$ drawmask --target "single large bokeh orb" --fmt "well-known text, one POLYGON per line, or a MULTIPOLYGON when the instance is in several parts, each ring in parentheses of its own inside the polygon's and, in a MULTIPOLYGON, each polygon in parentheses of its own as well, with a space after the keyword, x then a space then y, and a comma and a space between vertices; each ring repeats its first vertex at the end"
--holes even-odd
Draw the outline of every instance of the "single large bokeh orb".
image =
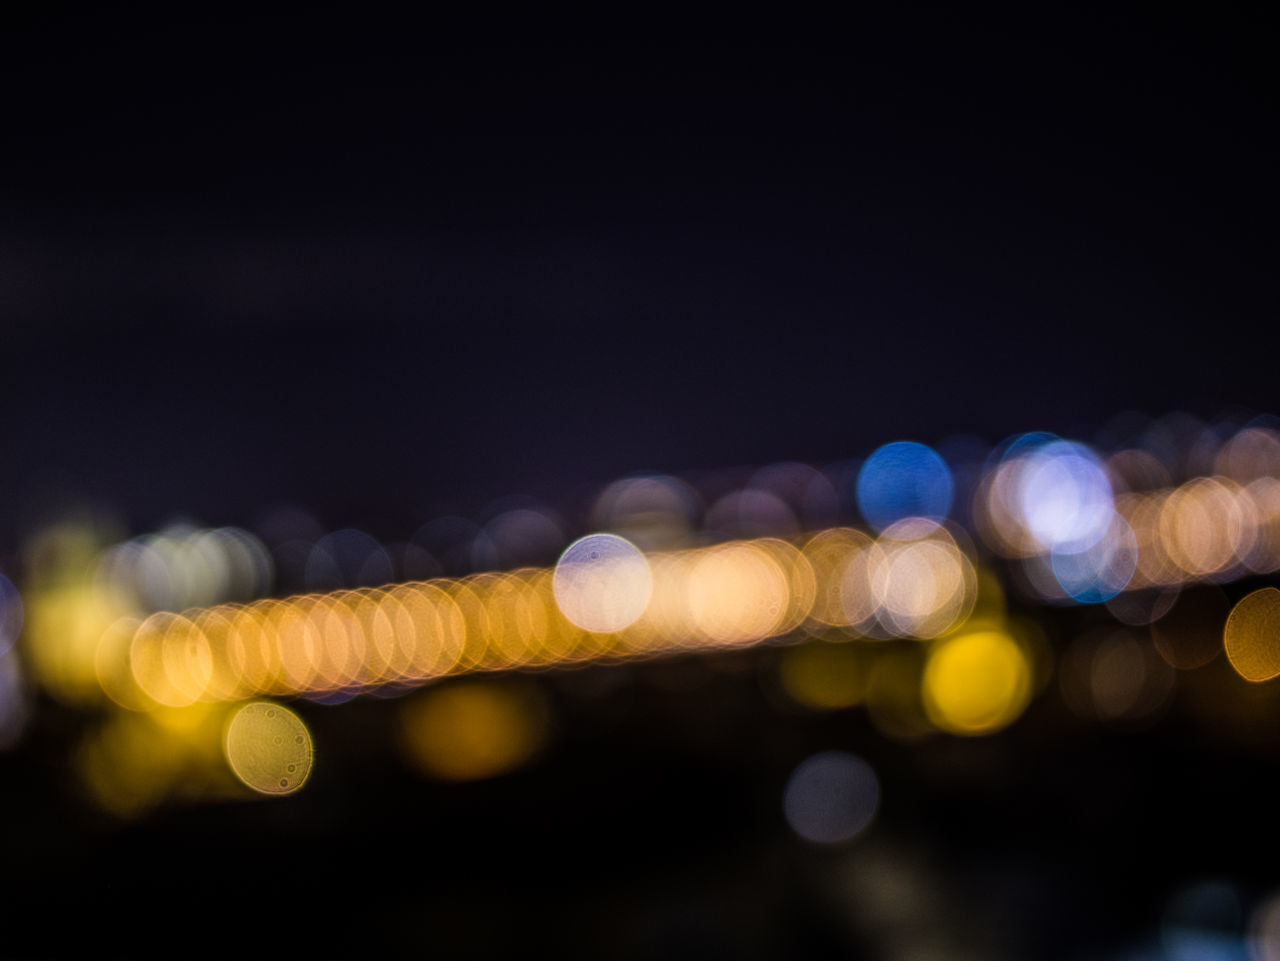
POLYGON ((938 453, 926 445, 910 441, 899 441, 884 445, 871 454, 864 463, 857 477, 856 496, 859 508, 866 519, 876 530, 881 531, 895 522, 908 517, 925 517, 941 521, 950 513, 954 494, 954 484, 950 468, 938 453))
POLYGON ((1113 489, 1100 460, 1090 449, 1081 444, 1059 440, 1041 446, 1028 455, 1025 468, 1020 477, 1020 510, 1027 529, 1044 550, 1076 553, 1091 547, 1104 537, 1111 527, 1115 514, 1113 489))
POLYGON ((1014 637, 1000 630, 984 630, 950 636, 929 650, 921 690, 927 714, 936 726, 951 733, 963 735, 988 734, 1006 727, 1020 716, 1031 698, 1033 678, 1027 656, 1014 637))
POLYGON ((297 715, 280 705, 264 701, 246 704, 235 712, 227 726, 224 741, 224 751, 228 764, 237 777, 252 790, 269 795, 286 795, 294 793, 303 786, 311 770, 313 758, 313 746, 311 736, 304 722, 297 715))
POLYGON ((1273 587, 1264 587, 1249 594, 1236 603, 1227 619, 1224 631, 1224 647, 1231 665, 1241 677, 1254 682, 1266 681, 1280 675, 1280 591, 1273 587))
POLYGON ((652 573, 648 560, 636 546, 624 538, 610 534, 594 534, 578 539, 566 549, 557 563, 553 577, 553 592, 560 611, 571 623, 584 630, 596 633, 617 632, 633 624, 646 611, 653 589, 652 573))
POLYGON ((880 789, 875 773, 865 761, 850 753, 832 750, 815 754, 799 764, 792 773, 784 789, 783 804, 784 814, 791 828, 801 837, 812 842, 830 844, 848 841, 864 831, 872 821, 878 808, 880 789))

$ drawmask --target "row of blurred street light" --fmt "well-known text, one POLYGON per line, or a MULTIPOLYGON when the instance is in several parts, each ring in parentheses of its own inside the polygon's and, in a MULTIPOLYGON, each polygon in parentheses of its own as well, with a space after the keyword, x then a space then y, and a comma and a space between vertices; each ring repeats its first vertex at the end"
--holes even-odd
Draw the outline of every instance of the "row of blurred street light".
MULTIPOLYGON (((887 444, 859 463, 822 470, 797 463, 689 479, 647 474, 611 482, 587 511, 593 533, 567 544, 565 520, 535 504, 508 505, 482 525, 450 516, 427 523, 408 541, 388 547, 354 528, 325 533, 300 511, 276 512, 259 529, 175 527, 104 546, 93 527, 66 522, 43 531, 26 549, 24 597, 0 578, 0 734, 19 731, 28 699, 19 678, 26 672, 54 697, 77 707, 121 709, 83 747, 81 769, 93 793, 122 811, 134 805, 116 772, 140 766, 145 738, 167 740, 172 756, 215 758, 253 790, 279 795, 303 786, 311 739, 297 714, 255 699, 301 697, 332 705, 366 692, 392 696, 451 675, 539 670, 777 644, 780 687, 795 702, 819 710, 865 704, 884 733, 908 739, 932 730, 968 735, 996 732, 1016 720, 1057 669, 1063 698, 1078 714, 1106 720, 1155 714, 1180 671, 1197 669, 1223 649, 1240 677, 1257 683, 1280 674, 1280 590, 1255 590, 1233 609, 1216 585, 1280 570, 1280 433, 1264 418, 1219 430, 1176 417, 1152 423, 1108 454, 1046 433, 1021 434, 987 452, 961 442, 953 459, 910 440, 887 444), (1033 620, 1010 613, 1005 584, 1024 602, 1105 608, 1115 628, 1056 650, 1033 620), (271 598, 272 591, 292 583, 311 592, 271 598), (851 499, 866 526, 846 523, 851 499), (25 622, 20 665, 11 649, 25 622), (276 729, 295 722, 304 729, 287 738, 276 729)), ((445 693, 428 692, 463 719, 451 726, 440 708, 405 711, 406 723, 456 731, 470 723, 475 753, 517 764, 535 752, 498 743, 534 728, 529 697, 445 693)), ((430 735, 408 734, 405 740, 425 771, 444 777, 488 776, 505 764, 467 762, 465 752, 430 735)))

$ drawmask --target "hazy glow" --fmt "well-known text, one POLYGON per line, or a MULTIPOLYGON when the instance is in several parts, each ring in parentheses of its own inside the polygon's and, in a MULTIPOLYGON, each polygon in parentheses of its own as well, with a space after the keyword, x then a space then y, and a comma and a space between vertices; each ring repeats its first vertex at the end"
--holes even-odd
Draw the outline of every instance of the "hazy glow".
POLYGON ((822 710, 845 708, 859 703, 865 697, 869 673, 869 660, 862 645, 851 643, 831 643, 817 641, 781 651, 779 663, 779 676, 784 691, 796 702, 806 707, 822 710))
POLYGON ((930 651, 922 682, 924 704, 931 720, 942 729, 959 734, 986 734, 1003 728, 1020 716, 1030 698, 1032 678, 1027 658, 1016 641, 1003 632, 983 631, 976 633, 959 635, 940 642, 930 651))
POLYGON ((866 702, 869 717, 876 728, 886 736, 904 742, 912 742, 935 733, 936 729, 926 714, 922 698, 922 679, 925 663, 924 646, 915 642, 905 641, 887 644, 883 649, 878 649, 869 674, 866 702))
POLYGON ((827 476, 810 465, 793 462, 784 462, 765 467, 755 473, 748 484, 748 488, 767 491, 779 497, 791 510, 799 522, 803 531, 830 527, 835 523, 839 510, 839 497, 833 484, 827 476))
POLYGON ((1105 469, 1114 489, 1118 492, 1123 491, 1142 491, 1171 486, 1172 481, 1168 469, 1150 452, 1140 449, 1125 449, 1114 454, 1105 461, 1105 469))
POLYGON ((592 523, 596 528, 620 533, 645 550, 674 548, 684 545, 696 519, 699 501, 696 492, 685 482, 666 475, 649 475, 618 480, 609 485, 597 498, 592 513, 592 523))
POLYGON ((548 563, 557 555, 566 539, 556 519, 546 509, 518 508, 500 514, 485 525, 484 532, 497 555, 498 564, 506 568, 548 563))
POLYGON ((1192 670, 1208 664, 1222 650, 1224 626, 1229 612, 1229 602, 1221 590, 1211 585, 1203 585, 1183 592, 1166 616, 1151 626, 1152 639, 1159 654, 1170 666, 1180 670, 1192 670))
POLYGON ((1127 591, 1106 601, 1106 609, 1121 623, 1133 626, 1142 626, 1150 624, 1164 616, 1172 607, 1180 592, 1180 587, 1175 586, 1164 588, 1149 588, 1127 591))
POLYGON ((27 593, 27 621, 25 653, 33 673, 52 695, 71 704, 92 704, 101 700, 103 695, 95 666, 98 644, 103 632, 121 615, 121 609, 91 585, 81 582, 35 589, 27 593))
POLYGON ((1156 709, 1172 688, 1173 676, 1169 670, 1135 639, 1123 634, 1112 634, 1098 646, 1093 655, 1090 676, 1092 694, 1097 713, 1103 720, 1142 716, 1156 709))
POLYGON ((8 578, 0 573, 0 658, 11 649, 21 632, 24 619, 24 608, 21 597, 17 589, 8 578))
POLYGON ((1244 485, 1259 478, 1280 476, 1280 434, 1273 430, 1259 427, 1247 427, 1240 431, 1221 448, 1215 461, 1214 472, 1226 476, 1244 485))
POLYGON ((632 624, 644 613, 653 591, 653 580, 650 565, 641 551, 626 539, 613 534, 593 534, 575 541, 562 554, 555 568, 553 590, 559 610, 570 622, 585 630, 602 633, 616 632, 632 624))
POLYGON ((440 564, 445 572, 458 573, 491 567, 497 562, 496 551, 481 528, 471 521, 460 517, 450 515, 437 518, 419 528, 411 542, 440 564))
POLYGON ((790 507, 778 496, 770 491, 747 489, 728 493, 715 502, 707 511, 704 523, 706 530, 716 537, 738 538, 777 536, 794 536, 799 530, 799 522, 790 507))
POLYGON ((1250 681, 1265 681, 1280 675, 1280 591, 1273 587, 1265 587, 1249 594, 1236 603, 1227 620, 1224 632, 1224 643, 1226 654, 1232 666, 1240 676, 1250 681))
POLYGON ((1237 890, 1228 881, 1213 879, 1199 882, 1184 888, 1169 901, 1161 925, 1161 941, 1170 961, 1240 961, 1246 956, 1243 935, 1243 910, 1237 890))
POLYGON ((227 763, 225 751, 225 727, 223 713, 204 704, 180 709, 158 708, 147 713, 115 712, 103 718, 81 743, 72 762, 81 783, 95 803, 116 816, 135 817, 145 813, 169 796, 240 796, 243 790, 227 763))
POLYGON ((1061 692, 1069 708, 1082 719, 1112 722, 1137 722, 1155 715, 1166 703, 1175 683, 1175 672, 1156 652, 1150 642, 1122 629, 1102 634, 1089 635, 1074 639, 1063 657, 1059 675, 1061 692))
POLYGON ((1251 961, 1280 961, 1280 892, 1273 891, 1255 908, 1250 918, 1248 944, 1251 961))
POLYGON ((232 600, 248 599, 270 589, 273 572, 270 556, 258 538, 240 528, 199 529, 175 524, 155 534, 129 540, 105 551, 99 560, 95 576, 100 586, 119 602, 141 610, 180 610, 232 600))
POLYGON ((1115 515, 1106 533, 1096 542, 1078 551, 1054 550, 1051 555, 1051 567, 1058 584, 1075 601, 1088 604, 1102 603, 1120 593, 1130 583, 1137 569, 1138 547, 1137 539, 1132 530, 1122 517, 1115 515))
POLYGON ((405 703, 401 713, 402 742, 409 760, 423 773, 435 778, 457 781, 475 780, 496 776, 529 761, 543 746, 549 733, 546 705, 534 684, 472 680, 431 689, 405 703))
POLYGON ((0 653, 0 751, 5 751, 12 747, 19 741, 30 713, 30 700, 24 684, 22 673, 16 654, 11 651, 0 653))
POLYGON ((801 838, 816 843, 831 844, 849 841, 870 826, 878 808, 880 793, 879 781, 870 766, 859 757, 842 751, 827 751, 812 756, 799 764, 789 777, 783 793, 783 810, 789 825, 801 838))
POLYGON ((334 590, 345 587, 386 584, 395 579, 390 558, 380 543, 367 533, 352 529, 345 529, 326 534, 315 543, 306 561, 305 578, 308 589, 320 591, 334 590))
POLYGON ((954 490, 951 471, 940 455, 925 445, 908 440, 883 445, 867 458, 858 475, 856 491, 858 505, 863 515, 876 530, 881 531, 895 522, 908 517, 925 517, 942 521, 950 512, 954 490))
POLYGON ((247 703, 233 713, 227 724, 224 740, 224 752, 229 767, 244 784, 258 793, 272 795, 289 795, 301 789, 310 774, 313 761, 312 736, 303 721, 295 714, 282 706, 264 701, 247 703))
POLYGON ((1016 565, 1011 567, 1019 577, 1020 585, 1041 601, 1052 604, 1065 604, 1071 602, 1071 597, 1063 588, 1053 570, 1052 554, 1036 553, 1018 559, 1016 565))
MULTIPOLYGON (((1057 658, 1054 648, 1043 626, 1035 620, 1025 617, 1013 617, 999 620, 1004 626, 1004 631, 1017 642, 1029 666, 1033 697, 1044 691, 1055 673, 1057 658)), ((982 628, 982 624, 975 621, 973 625, 975 630, 982 628)))

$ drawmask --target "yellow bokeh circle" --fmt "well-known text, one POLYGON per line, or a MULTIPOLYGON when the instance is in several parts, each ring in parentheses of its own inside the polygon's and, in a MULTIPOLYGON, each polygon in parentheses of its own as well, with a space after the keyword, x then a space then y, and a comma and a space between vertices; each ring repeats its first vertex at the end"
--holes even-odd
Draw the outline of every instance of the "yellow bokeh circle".
POLYGON ((974 735, 994 732, 1013 722, 1025 709, 1031 694, 1032 678, 1028 659, 1016 640, 1001 631, 982 631, 952 637, 938 643, 930 652, 922 680, 923 701, 931 721, 941 729, 955 734, 974 735))

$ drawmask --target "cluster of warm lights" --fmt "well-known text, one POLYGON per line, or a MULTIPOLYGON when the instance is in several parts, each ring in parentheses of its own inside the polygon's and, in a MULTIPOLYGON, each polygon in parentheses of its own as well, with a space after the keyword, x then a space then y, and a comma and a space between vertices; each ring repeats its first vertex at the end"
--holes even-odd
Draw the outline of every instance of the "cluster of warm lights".
POLYGON ((912 741, 938 731, 959 735, 985 735, 1006 727, 1020 716, 1048 674, 1048 654, 1043 639, 1021 622, 987 618, 926 644, 901 643, 872 645, 843 643, 822 639, 785 649, 779 656, 778 674, 782 689, 791 701, 813 710, 833 710, 863 705, 876 728, 895 740, 912 741))
POLYGON ((100 637, 93 656, 94 673, 104 693, 119 705, 134 710, 287 695, 335 696, 389 684, 413 684, 454 674, 563 666, 588 661, 747 645, 791 634, 802 627, 835 628, 851 636, 934 638, 965 620, 975 601, 976 569, 951 532, 933 521, 915 519, 896 523, 875 539, 852 529, 831 529, 797 546, 771 537, 647 556, 617 535, 592 535, 570 546, 554 569, 530 569, 250 602, 116 620, 100 637))
MULTIPOLYGON (((817 469, 789 463, 757 472, 746 487, 720 496, 703 514, 704 535, 694 534, 698 495, 690 484, 668 477, 631 478, 608 486, 592 513, 602 530, 570 544, 556 564, 264 599, 273 560, 261 540, 239 529, 174 528, 100 552, 72 530, 51 535, 45 548, 62 563, 34 569, 26 653, 32 670, 51 693, 75 704, 105 699, 128 710, 85 747, 84 768, 106 797, 147 780, 141 773, 114 775, 143 756, 135 742, 214 745, 239 782, 263 793, 289 793, 301 786, 310 763, 310 736, 286 708, 254 699, 302 696, 333 704, 370 689, 396 692, 450 676, 538 670, 800 639, 778 654, 779 681, 790 700, 817 710, 864 705, 879 730, 905 741, 936 731, 973 736, 1000 730, 1017 719, 1051 674, 1051 647, 1033 623, 1006 616, 1003 589, 967 531, 950 520, 957 495, 969 498, 977 543, 1009 561, 1017 586, 1042 602, 1104 605, 1125 626, 1074 639, 1059 659, 1058 682, 1067 705, 1084 718, 1128 722, 1154 716, 1169 697, 1177 672, 1199 668, 1223 651, 1239 676, 1257 682, 1280 676, 1280 590, 1264 587, 1231 606, 1216 583, 1280 570, 1280 432, 1249 426, 1199 456, 1200 475, 1179 484, 1170 460, 1136 447, 1103 457, 1087 445, 1042 433, 1020 435, 998 448, 962 490, 940 454, 916 442, 888 443, 858 466, 855 496, 867 528, 833 526, 838 485, 817 469)), ((442 778, 483 778, 536 754, 546 732, 537 695, 472 681, 440 688, 403 711, 405 750, 419 768, 442 778)), ((552 544, 558 529, 535 511, 509 511, 485 528, 486 544, 515 555, 530 531, 552 544)), ((308 569, 339 578, 354 531, 325 536, 309 548, 308 569)), ((377 564, 360 569, 391 572, 389 556, 365 535, 377 564)))
POLYGON ((1263 477, 1244 486, 1228 477, 1200 477, 1173 489, 1117 497, 1117 508, 1134 532, 1137 549, 1136 567, 1129 588, 1160 586, 1201 579, 1227 580, 1252 573, 1265 573, 1280 569, 1280 480, 1263 477))

